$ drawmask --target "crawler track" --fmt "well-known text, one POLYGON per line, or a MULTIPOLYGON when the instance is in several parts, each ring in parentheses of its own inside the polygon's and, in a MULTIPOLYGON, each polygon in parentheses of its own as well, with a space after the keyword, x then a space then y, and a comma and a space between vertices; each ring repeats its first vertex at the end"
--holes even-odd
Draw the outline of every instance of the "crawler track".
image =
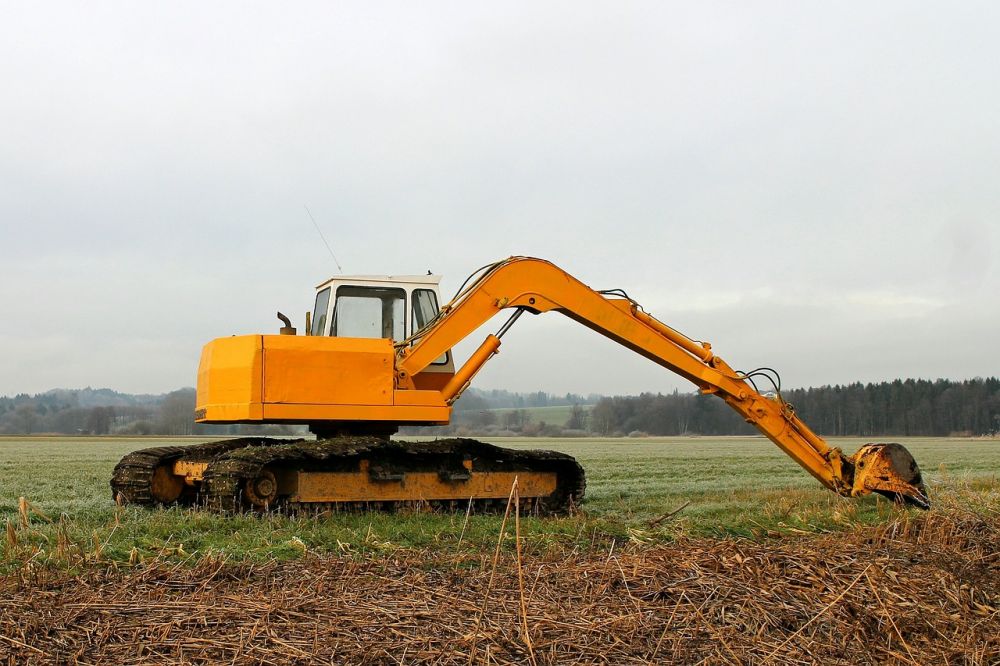
MULTIPOLYGON (((264 438, 245 438, 200 444, 189 447, 161 447, 128 454, 116 468, 112 483, 113 494, 131 503, 152 505, 158 503, 148 487, 156 466, 182 461, 207 464, 202 481, 182 495, 181 502, 199 502, 216 511, 231 512, 255 508, 247 496, 248 483, 267 470, 286 480, 302 472, 357 472, 363 460, 368 462, 371 476, 391 482, 414 472, 431 472, 459 483, 468 473, 462 461, 469 461, 478 473, 500 472, 507 473, 547 472, 556 474, 556 490, 544 497, 523 499, 526 508, 541 513, 567 513, 584 497, 586 483, 583 469, 571 456, 553 451, 528 451, 507 449, 469 439, 452 439, 418 443, 389 441, 368 437, 343 437, 321 440, 287 440, 264 438)), ((466 509, 470 501, 428 500, 416 496, 395 501, 308 502, 291 501, 290 496, 279 494, 266 509, 296 512, 363 510, 394 510, 406 507, 447 510, 466 509)), ((504 511, 507 496, 474 499, 471 507, 477 512, 504 511)))
MULTIPOLYGON (((125 455, 114 469, 110 483, 112 490, 112 497, 117 502, 145 505, 154 505, 159 503, 152 490, 153 475, 158 467, 169 465, 180 459, 209 461, 236 449, 269 443, 283 443, 283 440, 277 440, 261 438, 241 438, 181 447, 175 446, 154 447, 135 451, 125 455)), ((184 504, 195 501, 196 492, 185 492, 180 499, 184 504)))
POLYGON ((151 492, 152 479, 157 467, 169 464, 183 455, 188 449, 184 447, 167 446, 143 449, 129 453, 117 464, 113 472, 111 483, 113 498, 117 502, 150 505, 157 503, 151 492))

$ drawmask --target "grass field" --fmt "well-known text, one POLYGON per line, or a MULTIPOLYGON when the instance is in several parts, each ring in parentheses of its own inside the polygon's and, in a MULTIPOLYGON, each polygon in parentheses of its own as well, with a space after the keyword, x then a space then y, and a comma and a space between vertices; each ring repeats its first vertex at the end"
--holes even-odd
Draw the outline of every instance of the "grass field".
MULTIPOLYGON (((521 408, 528 418, 528 422, 537 423, 545 422, 547 424, 557 426, 563 426, 571 416, 573 406, 567 405, 560 406, 532 407, 521 408)), ((509 412, 516 411, 517 408, 496 408, 488 411, 496 412, 502 423, 502 415, 509 412)), ((584 411, 589 411, 592 405, 580 405, 584 411)))
MULTIPOLYGON (((500 516, 473 516, 466 527, 463 514, 341 514, 326 518, 274 516, 218 516, 199 509, 114 507, 107 480, 120 455, 138 448, 198 440, 93 438, 0 438, 0 520, 11 524, 0 566, 9 569, 28 558, 57 565, 96 557, 121 561, 161 556, 171 558, 223 553, 229 558, 253 561, 299 557, 303 552, 360 554, 407 548, 431 548, 446 552, 479 552, 495 545, 500 516), (18 498, 23 497, 53 522, 34 515, 29 529, 19 529, 18 498)), ((639 546, 670 542, 682 536, 733 536, 760 537, 844 529, 854 525, 879 523, 898 510, 878 497, 847 501, 829 493, 769 442, 756 438, 654 438, 646 439, 541 439, 497 440, 503 446, 558 449, 576 456, 588 472, 587 498, 578 515, 562 518, 531 518, 524 521, 525 545, 530 551, 606 549, 611 541, 639 546), (674 517, 652 525, 654 519, 690 503, 674 517)), ((933 499, 939 507, 965 504, 988 511, 1000 510, 1000 440, 910 439, 904 440, 922 467, 933 499)), ((833 443, 852 452, 862 440, 841 440, 833 443)))
MULTIPOLYGON (((0 603, 0 663, 417 663, 464 664, 663 663, 998 664, 1000 657, 1000 441, 905 440, 924 470, 935 507, 929 512, 901 509, 877 497, 850 501, 833 496, 764 439, 500 440, 506 446, 561 449, 577 456, 588 471, 588 496, 577 516, 523 519, 518 529, 497 516, 473 516, 466 527, 463 514, 336 514, 328 517, 220 516, 199 509, 115 507, 107 482, 116 460, 130 450, 169 442, 161 439, 0 439, 0 603), (21 495, 49 519, 18 510, 21 495)), ((860 441, 833 442, 851 452, 860 441)))

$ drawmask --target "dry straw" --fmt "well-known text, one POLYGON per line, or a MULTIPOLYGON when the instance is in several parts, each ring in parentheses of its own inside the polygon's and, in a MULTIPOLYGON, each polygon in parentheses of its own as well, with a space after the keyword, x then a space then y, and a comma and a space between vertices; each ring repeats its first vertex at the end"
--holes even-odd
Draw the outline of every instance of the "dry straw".
POLYGON ((841 533, 755 541, 691 539, 659 547, 629 547, 615 551, 540 556, 519 540, 515 510, 514 537, 523 550, 520 559, 500 535, 498 552, 471 557, 401 550, 368 557, 307 554, 291 563, 231 563, 213 556, 171 564, 159 559, 130 567, 93 564, 78 571, 26 566, 0 580, 0 663, 307 663, 562 664, 573 663, 844 664, 867 663, 930 664, 1000 664, 1000 518, 956 513, 902 514, 880 526, 841 533))

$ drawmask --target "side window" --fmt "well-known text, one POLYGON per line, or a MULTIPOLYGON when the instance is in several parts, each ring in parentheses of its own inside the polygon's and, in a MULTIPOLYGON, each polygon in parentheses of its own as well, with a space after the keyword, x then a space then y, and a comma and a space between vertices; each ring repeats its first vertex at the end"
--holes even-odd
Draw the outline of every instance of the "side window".
POLYGON ((413 316, 412 320, 414 332, 418 331, 435 317, 438 315, 438 307, 436 295, 432 290, 424 289, 418 289, 413 291, 413 316))
POLYGON ((329 301, 332 290, 328 287, 317 294, 314 312, 312 320, 311 335, 323 335, 326 330, 326 324, 329 301))
POLYGON ((330 335, 341 337, 376 338, 388 338, 398 342, 405 338, 405 293, 404 289, 354 286, 342 286, 337 289, 336 299, 330 335))
MULTIPOLYGON (((423 289, 415 289, 412 294, 412 324, 414 333, 419 330, 437 316, 439 311, 436 295, 433 290, 423 289)), ((434 361, 432 365, 442 365, 448 363, 448 351, 446 353, 434 361)))

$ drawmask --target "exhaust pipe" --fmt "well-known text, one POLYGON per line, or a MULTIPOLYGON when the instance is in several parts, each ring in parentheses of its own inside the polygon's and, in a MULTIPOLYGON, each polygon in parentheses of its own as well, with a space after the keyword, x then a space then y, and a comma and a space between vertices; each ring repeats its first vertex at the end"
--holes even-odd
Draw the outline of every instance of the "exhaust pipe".
POLYGON ((290 319, 284 315, 279 311, 276 316, 282 321, 284 325, 279 331, 279 335, 296 335, 297 331, 291 324, 290 319))

